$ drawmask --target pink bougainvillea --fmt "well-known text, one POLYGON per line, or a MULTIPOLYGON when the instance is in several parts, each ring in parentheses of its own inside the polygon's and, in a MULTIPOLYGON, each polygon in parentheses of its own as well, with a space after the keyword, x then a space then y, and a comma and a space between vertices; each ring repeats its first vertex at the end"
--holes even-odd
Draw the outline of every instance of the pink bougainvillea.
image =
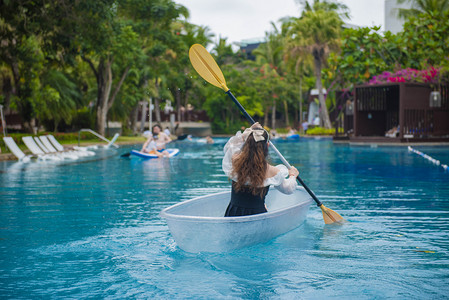
POLYGON ((440 72, 440 68, 431 67, 426 70, 420 70, 409 68, 403 69, 393 73, 391 72, 385 71, 379 75, 373 76, 369 83, 370 84, 398 83, 403 82, 408 82, 429 83, 434 84, 438 83, 439 79, 440 72))

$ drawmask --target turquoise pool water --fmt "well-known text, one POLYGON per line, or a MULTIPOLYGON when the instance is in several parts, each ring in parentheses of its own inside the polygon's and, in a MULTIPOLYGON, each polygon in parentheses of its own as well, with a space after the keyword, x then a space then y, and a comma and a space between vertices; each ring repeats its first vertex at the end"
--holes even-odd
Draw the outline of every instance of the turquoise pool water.
MULTIPOLYGON (((193 197, 226 190, 231 186, 221 170, 222 145, 199 145, 177 142, 182 153, 173 159, 151 160, 120 158, 119 154, 129 151, 131 147, 102 151, 95 161, 62 165, 39 163, 25 165, 9 162, 0 165, 0 298, 78 298, 247 299, 348 298, 357 299, 390 298, 435 299, 448 297, 449 265, 449 174, 403 147, 363 147, 337 146, 328 140, 311 140, 298 143, 278 143, 278 147, 288 160, 300 170, 302 178, 324 203, 351 221, 342 226, 324 226, 319 208, 313 207, 304 225, 269 242, 229 253, 211 253, 191 254, 180 250, 172 238, 165 223, 158 215, 163 208, 193 197)), ((449 147, 415 147, 447 164, 449 160, 449 147)))

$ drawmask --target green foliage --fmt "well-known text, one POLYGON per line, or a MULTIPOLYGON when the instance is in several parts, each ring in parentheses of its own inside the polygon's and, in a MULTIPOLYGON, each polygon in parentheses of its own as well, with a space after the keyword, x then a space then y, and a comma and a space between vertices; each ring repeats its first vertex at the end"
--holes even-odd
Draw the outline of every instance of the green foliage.
POLYGON ((336 84, 335 88, 347 88, 348 86, 360 84, 367 82, 369 78, 395 66, 401 65, 405 59, 405 54, 401 46, 401 40, 399 36, 386 32, 383 36, 380 32, 380 27, 364 27, 355 29, 349 28, 343 31, 341 43, 340 53, 333 53, 329 56, 327 69, 323 70, 323 76, 329 86, 332 82, 336 84))
POLYGON ((334 51, 338 49, 341 30, 343 24, 342 15, 338 10, 343 8, 343 17, 347 16, 344 11, 346 7, 332 1, 326 1, 314 0, 312 5, 307 1, 303 1, 305 8, 300 18, 291 20, 291 36, 289 44, 290 51, 299 56, 308 55, 313 60, 314 74, 316 78, 316 88, 319 92, 320 107, 321 109, 320 116, 323 123, 327 128, 331 127, 327 106, 322 91, 322 70, 330 51, 334 51))
POLYGON ((386 71, 391 72, 407 68, 426 69, 430 66, 442 66, 447 65, 449 49, 449 25, 447 21, 449 17, 449 11, 440 12, 441 18, 432 12, 410 18, 404 25, 404 31, 395 35, 390 32, 380 33, 380 27, 349 29, 345 29, 342 37, 340 53, 332 53, 328 60, 329 67, 322 72, 328 85, 335 84, 335 88, 349 88, 355 85, 366 83, 372 77, 386 71))
POLYGON ((95 123, 95 116, 92 110, 88 107, 84 107, 75 111, 73 116, 72 125, 73 129, 78 130, 82 128, 93 128, 93 127, 95 123))
POLYGON ((429 66, 441 66, 448 63, 449 57, 449 10, 446 11, 432 12, 421 14, 415 17, 411 17, 404 25, 404 30, 400 35, 402 39, 402 46, 406 47, 407 59, 403 66, 420 69, 425 69, 429 66))
MULTIPOLYGON (((206 92, 203 107, 205 109, 212 121, 212 125, 214 132, 221 133, 235 133, 242 126, 247 125, 247 121, 242 117, 240 112, 229 97, 219 89, 208 84, 204 87, 206 92)), ((258 115, 263 117, 263 109, 261 101, 257 98, 256 89, 251 87, 250 83, 251 77, 247 75, 251 72, 248 68, 238 71, 236 65, 226 65, 222 68, 225 78, 228 79, 229 84, 232 88, 233 94, 237 97, 239 101, 245 108, 250 115, 254 116, 258 115)), ((240 67, 245 67, 241 65, 240 67)))
MULTIPOLYGON (((335 135, 335 128, 325 129, 327 128, 319 127, 315 127, 307 130, 307 135, 324 135, 328 136, 331 135, 335 135)), ((344 129, 343 128, 339 128, 339 133, 343 133, 344 131, 344 129)))
MULTIPOLYGON (((204 82, 191 67, 188 55, 189 47, 196 42, 210 47, 214 36, 207 26, 198 26, 187 21, 188 13, 187 9, 171 0, 125 0, 69 1, 56 0, 50 3, 43 1, 5 1, 0 7, 0 37, 3 43, 0 49, 1 91, 0 102, 20 113, 26 127, 44 124, 47 130, 73 130, 83 127, 93 128, 100 109, 106 110, 108 120, 121 121, 130 128, 132 113, 140 101, 157 100, 162 108, 166 100, 172 100, 176 110, 189 105, 206 110, 216 133, 233 133, 247 123, 239 111, 222 91, 204 82), (107 99, 105 106, 100 102, 107 99)), ((408 68, 427 69, 431 66, 440 68, 441 79, 449 78, 449 14, 446 0, 416 0, 416 10, 404 25, 404 31, 395 35, 389 32, 381 33, 378 27, 342 30, 342 20, 348 16, 347 7, 337 2, 321 0, 304 1, 301 16, 284 19, 279 27, 274 24, 265 37, 266 42, 253 51, 256 61, 248 61, 244 53, 234 51, 226 39, 219 38, 211 51, 222 70, 234 94, 251 115, 266 126, 277 127, 275 121, 280 119, 287 126, 298 120, 299 97, 306 98, 308 92, 324 80, 324 86, 328 91, 327 99, 320 97, 322 107, 335 107, 335 95, 332 91, 368 82, 370 78, 383 72, 408 68)))
POLYGON ((400 8, 398 12, 399 17, 406 19, 417 16, 424 13, 437 15, 440 17, 444 17, 444 12, 449 11, 449 0, 396 0, 400 4, 406 2, 411 3, 411 8, 408 9, 400 8))

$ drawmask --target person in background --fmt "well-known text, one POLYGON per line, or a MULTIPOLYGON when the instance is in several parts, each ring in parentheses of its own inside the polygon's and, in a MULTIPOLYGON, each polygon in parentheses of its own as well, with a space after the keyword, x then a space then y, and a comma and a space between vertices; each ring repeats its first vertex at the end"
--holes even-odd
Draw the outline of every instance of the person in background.
POLYGON ((178 120, 175 124, 174 131, 174 135, 178 135, 177 131, 180 125, 180 123, 178 120))
POLYGON ((171 136, 171 134, 168 126, 164 129, 164 133, 169 137, 171 136))
POLYGON ((276 130, 275 129, 271 129, 273 130, 270 130, 271 138, 274 139, 278 138, 278 134, 276 130))
POLYGON ((294 167, 289 170, 283 165, 272 166, 267 162, 268 154, 269 137, 267 131, 263 129, 259 123, 254 123, 251 127, 246 129, 243 133, 239 132, 227 142, 224 148, 224 157, 222 163, 222 168, 224 172, 232 181, 232 189, 230 202, 225 213, 225 217, 252 215, 267 212, 265 204, 265 198, 271 185, 283 193, 288 194, 292 194, 297 188, 296 178, 300 172, 294 167))
POLYGON ((171 138, 168 136, 163 132, 162 131, 162 127, 157 124, 152 127, 152 133, 145 143, 144 143, 142 147, 141 152, 153 154, 155 154, 159 157, 167 157, 169 156, 169 152, 165 150, 166 144, 170 142, 171 142, 171 138))
POLYGON ((209 136, 206 137, 207 144, 214 144, 214 140, 209 136))
POLYGON ((292 127, 288 126, 287 129, 288 130, 287 134, 288 136, 291 135, 296 134, 296 132, 292 127))
POLYGON ((151 135, 152 137, 152 134, 150 130, 147 130, 143 132, 142 135, 146 138, 148 139, 151 135))
POLYGON ((305 121, 302 123, 302 127, 304 131, 304 134, 307 134, 307 132, 309 124, 307 121, 305 121))

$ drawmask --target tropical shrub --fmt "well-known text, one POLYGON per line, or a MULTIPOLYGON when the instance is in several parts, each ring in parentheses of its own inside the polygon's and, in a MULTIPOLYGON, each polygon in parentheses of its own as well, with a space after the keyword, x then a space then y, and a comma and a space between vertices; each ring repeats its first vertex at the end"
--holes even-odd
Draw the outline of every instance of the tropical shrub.
POLYGON ((369 82, 371 84, 379 84, 388 83, 403 82, 407 82, 428 83, 435 84, 439 83, 440 73, 440 68, 431 67, 427 70, 420 70, 409 68, 404 69, 394 72, 383 71, 380 75, 374 76, 372 78, 369 82))
MULTIPOLYGON (((335 128, 325 129, 327 128, 319 127, 315 127, 307 130, 307 135, 335 135, 335 128)), ((344 132, 343 128, 339 128, 339 133, 343 133, 344 132)))

